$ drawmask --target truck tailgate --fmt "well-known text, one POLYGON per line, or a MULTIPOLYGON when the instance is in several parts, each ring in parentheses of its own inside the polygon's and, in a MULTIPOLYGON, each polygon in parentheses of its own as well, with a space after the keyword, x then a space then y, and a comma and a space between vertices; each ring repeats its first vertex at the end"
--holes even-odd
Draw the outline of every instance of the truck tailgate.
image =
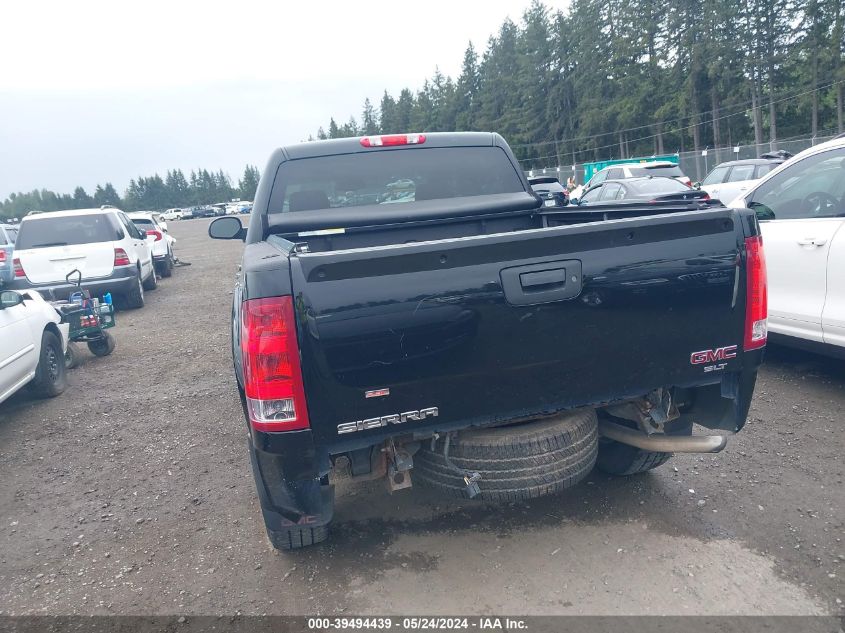
POLYGON ((304 379, 312 430, 319 443, 330 444, 382 434, 449 426, 450 422, 486 423, 547 413, 563 409, 641 395, 660 386, 707 384, 718 381, 721 373, 742 368, 742 354, 726 359, 716 371, 689 362, 693 352, 742 344, 745 304, 742 223, 737 211, 717 209, 660 216, 539 229, 520 232, 324 253, 300 253, 291 258, 292 282, 297 308, 304 379), (363 429, 337 436, 340 424, 436 407, 437 417, 388 423, 385 428, 363 429), (389 394, 373 396, 373 390, 389 390, 389 394))

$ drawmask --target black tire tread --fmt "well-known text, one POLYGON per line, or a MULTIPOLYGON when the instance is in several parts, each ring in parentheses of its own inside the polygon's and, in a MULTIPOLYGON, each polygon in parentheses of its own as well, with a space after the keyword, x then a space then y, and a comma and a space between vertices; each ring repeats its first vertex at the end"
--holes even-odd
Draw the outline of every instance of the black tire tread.
POLYGON ((173 265, 172 256, 169 252, 161 268, 161 278, 168 278, 172 276, 173 265))
MULTIPOLYGON (((479 484, 482 500, 513 501, 557 493, 572 487, 589 474, 595 463, 598 447, 598 432, 595 412, 591 410, 579 410, 565 415, 515 426, 473 430, 458 435, 452 442, 450 448, 450 460, 464 470, 480 472, 482 478, 479 484)), ((413 477, 422 484, 437 488, 452 496, 466 497, 465 486, 462 476, 447 465, 443 455, 443 440, 439 440, 432 452, 427 445, 415 455, 413 477)))
POLYGON ((89 341, 87 345, 91 353, 99 357, 109 356, 115 348, 116 342, 113 336, 107 331, 103 331, 103 339, 95 341, 89 341), (103 344, 103 340, 105 340, 105 344, 103 344))
POLYGON ((599 452, 596 464, 598 469, 608 474, 620 476, 629 476, 649 471, 663 465, 671 459, 673 453, 647 451, 631 446, 608 440, 601 443, 599 447, 599 452))
POLYGON ((153 263, 151 272, 147 279, 142 282, 145 291, 151 291, 157 289, 157 272, 156 267, 153 263))
POLYGON ((43 398, 49 398, 57 396, 64 392, 67 386, 67 377, 61 340, 58 336, 49 330, 45 330, 42 335, 41 347, 39 353, 39 360, 36 370, 36 374, 30 384, 31 391, 36 397, 43 398), (43 363, 45 347, 48 344, 52 345, 55 351, 58 355, 58 365, 60 374, 59 379, 56 383, 50 381, 45 373, 43 363))
MULTIPOLYGON (((133 287, 125 296, 125 306, 129 309, 139 309, 144 307, 145 303, 145 297, 134 284, 133 287)), ((136 275, 140 276, 140 269, 136 275)))

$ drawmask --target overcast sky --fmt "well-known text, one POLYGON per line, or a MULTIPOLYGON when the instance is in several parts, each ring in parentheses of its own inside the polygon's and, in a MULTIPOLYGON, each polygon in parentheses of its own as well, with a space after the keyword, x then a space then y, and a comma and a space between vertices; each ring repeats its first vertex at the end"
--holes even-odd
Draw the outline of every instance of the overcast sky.
MULTIPOLYGON (((43 187, 64 193, 81 184, 90 194, 95 184, 110 181, 122 192, 130 178, 179 167, 186 171, 198 167, 227 171, 235 183, 248 162, 262 167, 273 147, 302 140, 334 116, 339 123, 360 112, 365 96, 377 104, 385 88, 396 96, 402 87, 417 89, 438 65, 443 73, 456 77, 469 40, 480 53, 507 15, 517 22, 530 0, 428 0, 414 4, 397 0, 297 2, 147 0, 143 2, 30 0, 26 2, 0 2, 0 21, 4 26, 0 42, 0 200, 11 192, 43 187)), ((568 0, 547 0, 548 7, 565 8, 568 0)))

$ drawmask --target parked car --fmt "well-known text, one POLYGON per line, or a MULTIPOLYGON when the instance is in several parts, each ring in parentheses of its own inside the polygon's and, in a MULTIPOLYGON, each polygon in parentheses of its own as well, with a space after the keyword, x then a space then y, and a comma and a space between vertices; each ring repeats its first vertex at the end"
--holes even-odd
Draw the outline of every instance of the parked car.
POLYGON ((169 209, 162 213, 162 218, 167 221, 177 220, 181 220, 183 217, 183 209, 174 208, 173 209, 169 209))
POLYGON ((200 218, 215 217, 217 214, 217 210, 211 206, 197 206, 184 210, 190 214, 186 214, 182 217, 189 218, 200 218))
POLYGON ((713 198, 729 203, 746 191, 757 181, 784 162, 784 158, 766 159, 760 158, 725 162, 718 165, 700 182, 699 188, 705 191, 713 198))
POLYGON ((174 264, 173 247, 177 241, 169 233, 166 227, 161 225, 155 218, 155 213, 130 213, 129 217, 137 228, 146 235, 147 241, 151 249, 155 267, 158 275, 165 278, 171 276, 174 264))
POLYGON ((157 283, 151 250, 146 237, 121 210, 113 208, 58 211, 26 216, 20 224, 13 262, 14 278, 9 287, 19 290, 33 288, 50 298, 66 299, 77 287, 66 280, 66 275, 74 269, 80 270, 83 277, 82 286, 96 297, 108 292, 121 295, 129 308, 141 308, 144 304, 144 291, 156 288, 157 283))
POLYGON ((56 397, 66 389, 66 382, 64 356, 68 341, 68 324, 62 324, 58 313, 38 292, 1 289, 0 294, 0 403, 28 384, 36 395, 42 397, 56 397))
POLYGON ((568 191, 559 181, 556 177, 550 176, 539 176, 535 177, 529 177, 528 181, 532 189, 543 201, 544 206, 549 207, 561 207, 569 204, 569 195, 568 191))
POLYGON ((734 207, 748 207, 756 211, 765 244, 769 279, 770 307, 769 327, 775 341, 839 356, 845 355, 845 228, 845 138, 838 138, 804 150, 766 175, 746 192, 730 203, 734 207))
POLYGON ((418 482, 451 495, 513 501, 561 491, 583 480, 595 465, 611 474, 628 475, 664 465, 673 451, 719 452, 728 440, 722 435, 692 435, 692 424, 733 433, 744 426, 766 338, 765 265, 755 213, 692 201, 544 209, 501 136, 488 133, 434 133, 339 139, 305 143, 276 150, 262 174, 248 231, 235 216, 216 219, 209 227, 210 237, 247 241, 233 296, 232 348, 236 379, 250 436, 251 461, 268 536, 277 549, 294 549, 325 540, 333 511, 333 479, 341 472, 356 478, 386 477, 392 491, 418 482), (387 205, 371 201, 371 193, 399 177, 414 181, 415 200, 387 205))
POLYGON ((667 161, 652 161, 648 162, 612 165, 604 168, 593 175, 591 179, 584 184, 577 187, 570 193, 570 199, 581 198, 585 192, 607 180, 621 180, 631 178, 649 176, 659 176, 673 178, 691 188, 692 182, 683 172, 677 163, 667 161))
POLYGON ((155 220, 161 228, 162 228, 166 231, 168 230, 167 221, 160 212, 151 211, 150 214, 155 220))
POLYGON ((14 277, 13 266, 13 253, 18 230, 17 226, 13 226, 10 224, 0 224, 0 288, 12 281, 14 277))
POLYGON ((707 192, 693 189, 672 178, 648 176, 616 181, 605 181, 591 188, 576 203, 582 205, 598 202, 646 201, 659 202, 701 199, 706 200, 710 198, 707 192))

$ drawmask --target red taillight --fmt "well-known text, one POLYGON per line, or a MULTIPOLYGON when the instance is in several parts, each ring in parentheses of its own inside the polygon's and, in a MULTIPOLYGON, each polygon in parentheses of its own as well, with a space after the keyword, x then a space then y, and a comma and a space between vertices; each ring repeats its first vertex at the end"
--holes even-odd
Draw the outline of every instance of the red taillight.
POLYGON ((269 432, 287 431, 308 428, 309 424, 296 335, 295 318, 292 296, 246 300, 243 305, 242 317, 241 346, 244 376, 244 386, 250 420, 254 429, 269 432))
POLYGON ((700 199, 703 200, 710 200, 710 197, 708 193, 706 192, 702 192, 703 194, 700 199))
POLYGON ((154 236, 156 241, 163 239, 163 235, 160 231, 156 230, 147 230, 146 233, 147 236, 154 236))
POLYGON ((425 134, 395 134, 391 135, 368 136, 360 139, 361 145, 365 147, 394 146, 417 144, 421 144, 425 142, 426 138, 425 134))
POLYGON ((23 278, 27 276, 23 268, 19 258, 13 258, 13 262, 14 274, 15 278, 23 278))
POLYGON ((121 248, 114 248, 114 261, 113 265, 116 267, 130 265, 130 261, 128 256, 125 250, 121 248))
POLYGON ((767 336, 767 281, 766 266, 762 240, 760 236, 746 238, 746 284, 746 327, 744 345, 746 351, 762 347, 766 344, 767 336))
POLYGON ((6 261, 7 255, 6 257, 6 253, 4 250, 0 250, 0 263, 4 263, 6 261))

